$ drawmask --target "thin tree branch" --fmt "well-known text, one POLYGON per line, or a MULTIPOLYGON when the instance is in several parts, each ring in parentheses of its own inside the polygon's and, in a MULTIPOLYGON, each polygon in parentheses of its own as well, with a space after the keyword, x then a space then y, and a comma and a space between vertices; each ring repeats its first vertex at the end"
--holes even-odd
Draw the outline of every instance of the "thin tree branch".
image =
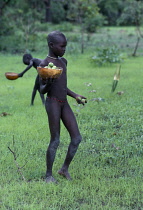
MULTIPOLYGON (((17 162, 17 157, 15 151, 14 151, 8 146, 9 151, 13 154, 14 160, 15 163, 18 170, 18 172, 22 177, 25 182, 26 180, 21 170, 26 164, 27 164, 28 160, 21 168, 17 162)), ((14 139, 14 135, 13 137, 13 147, 15 143, 14 139)))

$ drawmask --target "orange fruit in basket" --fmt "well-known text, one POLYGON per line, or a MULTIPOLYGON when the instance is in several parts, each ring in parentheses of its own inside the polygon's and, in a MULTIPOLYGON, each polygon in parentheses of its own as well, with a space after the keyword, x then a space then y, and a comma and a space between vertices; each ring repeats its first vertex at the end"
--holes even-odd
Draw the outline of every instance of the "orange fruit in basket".
POLYGON ((5 75, 6 78, 10 80, 15 80, 19 77, 17 73, 11 72, 6 72, 5 75))
POLYGON ((57 67, 56 69, 49 68, 39 67, 41 66, 37 67, 37 71, 40 77, 44 79, 53 78, 58 78, 62 73, 63 69, 61 67, 57 67))

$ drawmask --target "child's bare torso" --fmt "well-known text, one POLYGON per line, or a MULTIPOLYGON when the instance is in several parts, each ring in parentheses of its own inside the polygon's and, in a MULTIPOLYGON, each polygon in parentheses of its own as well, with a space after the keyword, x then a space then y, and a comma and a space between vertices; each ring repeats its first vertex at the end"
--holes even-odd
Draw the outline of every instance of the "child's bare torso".
POLYGON ((36 70, 38 65, 39 67, 39 64, 43 61, 41 59, 33 58, 32 60, 33 62, 33 66, 36 70))
POLYGON ((56 60, 51 59, 47 58, 42 61, 44 62, 41 62, 40 66, 47 66, 49 62, 52 62, 55 66, 60 67, 64 68, 63 69, 63 71, 59 78, 55 79, 55 80, 51 86, 50 90, 48 91, 47 96, 55 98, 62 101, 65 101, 67 97, 67 77, 66 70, 67 72, 66 64, 66 60, 64 58, 60 58, 56 60))

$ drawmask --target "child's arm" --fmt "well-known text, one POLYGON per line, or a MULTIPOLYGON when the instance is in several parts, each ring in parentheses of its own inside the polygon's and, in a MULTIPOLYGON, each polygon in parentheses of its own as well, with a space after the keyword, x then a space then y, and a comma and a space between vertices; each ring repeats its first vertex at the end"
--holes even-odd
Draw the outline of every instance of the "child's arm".
POLYGON ((83 106, 86 102, 87 103, 86 97, 83 96, 75 93, 69 89, 67 87, 67 95, 71 97, 75 98, 78 104, 83 104, 83 106))
POLYGON ((19 77, 22 77, 33 65, 33 60, 31 60, 29 65, 28 66, 25 70, 18 74, 19 77))
POLYGON ((50 89, 52 84, 54 81, 55 80, 51 78, 44 80, 46 79, 41 79, 43 78, 39 77, 40 89, 40 93, 43 94, 47 93, 50 89))

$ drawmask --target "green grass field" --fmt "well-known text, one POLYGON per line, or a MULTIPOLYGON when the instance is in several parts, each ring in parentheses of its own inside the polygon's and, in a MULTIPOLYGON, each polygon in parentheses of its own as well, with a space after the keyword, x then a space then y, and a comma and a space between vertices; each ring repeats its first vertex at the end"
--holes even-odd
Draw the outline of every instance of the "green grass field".
MULTIPOLYGON (((64 160, 70 139, 66 130, 61 123, 61 142, 57 152, 53 170, 54 177, 58 180, 58 184, 47 184, 44 182, 45 170, 45 155, 49 139, 49 133, 46 112, 37 92, 34 106, 30 107, 30 102, 32 90, 37 73, 34 68, 25 74, 23 78, 12 81, 6 79, 4 73, 9 71, 19 73, 25 68, 20 55, 6 55, 0 54, 1 61, 0 82, 0 125, 1 155, 1 209, 16 210, 43 210, 47 209, 58 210, 73 210, 77 209, 84 210, 104 209, 105 210, 139 210, 143 209, 143 108, 143 61, 142 57, 128 58, 121 65, 121 77, 115 92, 111 93, 113 77, 118 65, 114 64, 100 67, 95 66, 93 62, 88 62, 90 55, 88 54, 74 56, 64 55, 68 60, 68 87, 72 90, 87 97, 88 102, 84 107, 77 105, 74 99, 68 98, 71 106, 76 116, 83 139, 83 140, 71 165, 69 171, 73 179, 72 181, 68 181, 58 175, 57 172, 64 160), (8 148, 12 149, 16 155, 16 163, 12 153, 8 148), (17 162, 19 166, 22 174, 18 173, 17 162), (121 91, 125 92, 121 96, 116 93, 121 91), (105 100, 97 102, 97 98, 102 98, 105 100), (9 113, 7 116, 3 116, 3 112, 9 113)), ((43 54, 33 55, 35 57, 44 58, 43 54)))

